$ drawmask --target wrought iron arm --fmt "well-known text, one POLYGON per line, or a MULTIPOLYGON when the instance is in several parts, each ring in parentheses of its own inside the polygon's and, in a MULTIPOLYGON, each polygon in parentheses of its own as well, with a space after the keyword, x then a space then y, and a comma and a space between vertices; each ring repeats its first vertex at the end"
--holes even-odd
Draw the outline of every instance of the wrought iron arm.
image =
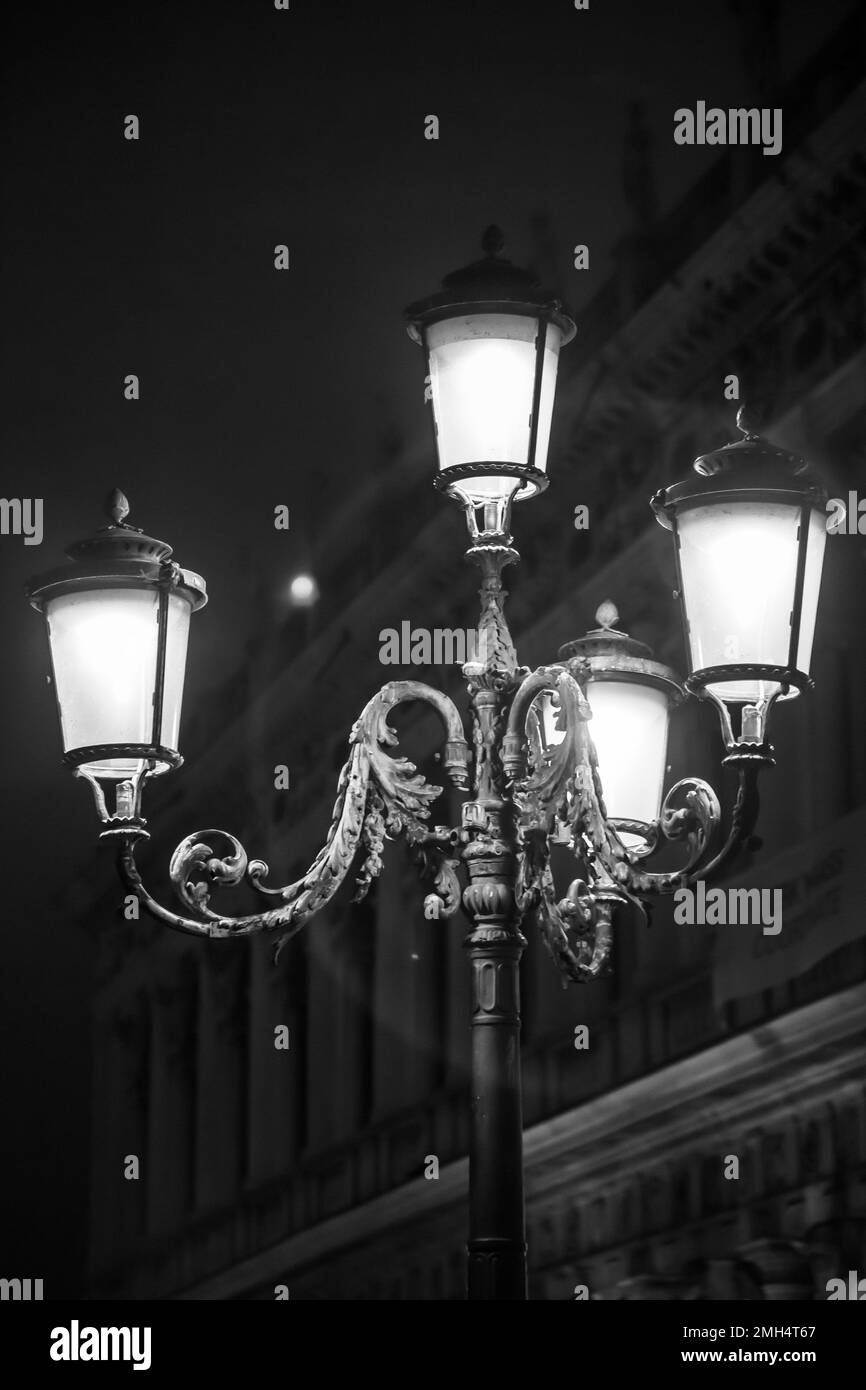
POLYGON ((562 981, 587 982, 605 972, 612 947, 612 915, 617 904, 629 896, 601 869, 594 873, 593 885, 575 879, 564 898, 558 902, 550 861, 550 846, 560 829, 568 825, 573 796, 575 771, 586 751, 585 728, 591 711, 581 686, 569 670, 559 665, 541 668, 527 676, 514 695, 503 745, 503 766, 514 781, 513 799, 517 808, 518 872, 515 899, 521 918, 533 912, 544 943, 564 977, 562 981), (562 739, 545 762, 539 740, 532 738, 527 746, 525 727, 532 702, 542 690, 552 689, 558 694, 562 739), (528 778, 524 774, 527 748, 534 764, 528 778))
POLYGON ((515 895, 521 918, 533 911, 544 943, 563 976, 563 986, 569 980, 580 983, 596 978, 605 972, 612 947, 612 914, 620 895, 615 893, 605 897, 596 896, 592 888, 582 880, 574 880, 565 898, 557 902, 555 885, 549 862, 549 840, 541 829, 531 829, 519 836, 518 877, 515 895))
MULTIPOLYGON (((646 849, 628 852, 636 860, 648 857, 657 851, 663 840, 674 841, 685 840, 690 850, 688 861, 675 875, 644 874, 648 888, 637 887, 637 892, 661 892, 716 878, 734 861, 744 845, 755 846, 758 842, 753 834, 759 811, 758 773, 768 761, 751 757, 740 761, 735 751, 724 762, 738 766, 738 790, 732 810, 729 830, 722 846, 716 850, 719 839, 722 819, 718 798, 712 788, 700 779, 683 779, 670 789, 665 798, 659 820, 649 827, 649 842, 646 849), (684 797, 685 807, 676 807, 677 797, 684 797)), ((627 831, 632 823, 621 821, 611 821, 616 831, 627 831)))
POLYGON ((611 948, 611 920, 617 901, 631 900, 642 911, 646 900, 718 874, 751 837, 758 813, 757 773, 768 758, 732 748, 725 762, 738 766, 740 782, 727 839, 716 853, 722 812, 715 791, 702 779, 682 779, 667 794, 658 821, 650 827, 607 819, 595 750, 587 723, 591 713, 579 672, 556 664, 528 674, 513 697, 503 744, 503 766, 514 783, 514 800, 518 810, 518 879, 516 897, 521 916, 533 910, 546 944, 564 975, 578 981, 595 977, 604 969, 611 948), (553 690, 558 697, 561 738, 545 762, 537 739, 526 737, 527 719, 533 702, 542 690, 553 690), (558 902, 548 857, 551 841, 567 841, 588 867, 591 883, 574 880, 567 897, 558 902), (684 866, 670 873, 648 872, 641 862, 667 841, 684 842, 688 853, 684 866), (644 850, 628 849, 618 833, 639 828, 648 838, 644 850), (525 775, 528 750, 532 761, 531 774, 525 775))
MULTIPOLYGON (((753 834, 758 818, 760 803, 757 779, 762 763, 755 760, 749 760, 740 765, 737 796, 733 807, 729 832, 723 846, 712 859, 699 862, 697 866, 688 876, 688 882, 693 883, 698 879, 709 880, 716 877, 736 856, 744 844, 755 848, 759 842, 753 834)), ((730 762, 734 759, 730 757, 726 761, 730 762)))
POLYGON ((341 771, 330 830, 324 845, 305 876, 279 890, 264 886, 269 867, 261 860, 250 861, 237 838, 217 829, 197 832, 185 838, 174 852, 169 871, 178 899, 194 915, 185 917, 160 905, 145 888, 135 861, 135 845, 146 834, 139 825, 123 826, 121 818, 113 818, 108 835, 119 840, 118 867, 122 883, 138 897, 147 912, 177 930, 202 936, 220 938, 281 931, 278 949, 336 894, 360 848, 364 853, 356 896, 362 898, 381 869, 384 838, 401 833, 413 844, 425 841, 431 804, 443 789, 427 783, 408 759, 390 756, 383 746, 395 746, 398 738, 386 720, 393 707, 409 700, 424 700, 437 710, 446 728, 443 764, 453 785, 464 790, 468 783, 469 751, 458 709, 448 697, 417 681, 388 682, 369 702, 351 730, 349 758, 341 771), (233 917, 212 910, 209 905, 211 887, 235 887, 245 880, 260 893, 280 899, 280 905, 258 914, 233 917), (214 839, 227 840, 230 851, 221 858, 213 851, 214 839))
POLYGON ((595 750, 587 725, 592 710, 578 678, 563 665, 539 668, 523 681, 512 702, 503 748, 503 763, 509 775, 515 779, 515 798, 524 830, 543 828, 550 836, 558 824, 579 851, 580 847, 628 897, 669 892, 682 885, 713 842, 721 814, 713 789, 699 779, 684 779, 668 792, 658 824, 651 828, 651 848, 655 848, 663 835, 668 840, 686 840, 690 853, 685 867, 671 874, 651 874, 639 867, 639 856, 623 845, 616 828, 628 829, 628 824, 607 819, 595 750), (536 755, 534 769, 528 779, 520 780, 526 760, 526 718, 532 702, 542 690, 554 690, 559 700, 559 722, 564 736, 545 763, 536 755), (684 796, 685 806, 675 804, 684 796))

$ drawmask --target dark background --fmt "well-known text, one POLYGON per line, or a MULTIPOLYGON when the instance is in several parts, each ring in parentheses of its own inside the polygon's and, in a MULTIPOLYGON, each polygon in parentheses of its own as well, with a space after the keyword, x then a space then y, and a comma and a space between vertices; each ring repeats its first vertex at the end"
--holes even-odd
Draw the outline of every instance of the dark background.
MULTIPOLYGON (((87 1203, 91 938, 52 907, 94 842, 96 824, 86 791, 61 770, 53 697, 46 686, 42 627, 22 596, 28 575, 58 562, 64 545, 98 525, 103 494, 119 484, 132 500, 132 521, 173 544, 179 560, 207 576, 211 604, 194 626, 184 708, 189 712, 242 664, 256 604, 277 621, 286 612, 289 578, 309 565, 328 586, 323 540, 338 509, 364 484, 387 443, 423 436, 425 421, 421 357, 404 334, 400 314, 406 302, 435 288, 441 273, 472 258, 487 222, 504 226, 508 255, 525 260, 534 219, 545 216, 557 254, 558 285, 578 315, 611 271, 616 244, 628 230, 620 164, 628 103, 645 101, 662 214, 706 167, 705 152, 673 146, 673 110, 701 99, 726 106, 747 98, 755 71, 730 4, 595 0, 587 13, 569 3, 336 5, 293 0, 289 12, 254 3, 119 7, 23 7, 7 26, 3 91, 3 496, 44 498, 45 534, 41 549, 0 537, 0 616, 6 659, 2 683, 3 848, 2 1093, 0 1275, 45 1278, 52 1297, 80 1291, 87 1203), (592 270, 575 273, 568 248, 588 243, 592 270), (292 509, 289 535, 273 531, 275 504, 292 509), (141 401, 124 401, 123 377, 140 375, 141 401), (273 247, 290 246, 291 271, 273 270, 273 247), (122 138, 127 113, 141 118, 139 142, 122 138), (427 113, 440 117, 439 142, 422 137, 427 113)), ((782 73, 796 69, 850 6, 803 1, 782 7, 782 73)), ((412 563, 413 528, 428 514, 430 459, 390 541, 412 563)), ((519 518, 525 533, 558 502, 554 488, 519 518)))

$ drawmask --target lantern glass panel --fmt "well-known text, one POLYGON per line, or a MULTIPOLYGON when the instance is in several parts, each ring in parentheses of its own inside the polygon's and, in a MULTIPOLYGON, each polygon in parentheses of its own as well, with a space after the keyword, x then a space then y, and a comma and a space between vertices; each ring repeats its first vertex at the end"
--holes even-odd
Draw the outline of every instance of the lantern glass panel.
POLYGON ((826 514, 814 509, 809 512, 809 533, 804 578, 799 636, 796 664, 798 669, 806 674, 810 673, 812 651, 817 615, 826 540, 826 514))
POLYGON ((163 701, 160 744, 164 747, 177 751, 179 747, 179 734, 185 676, 191 609, 190 604, 179 595, 171 594, 168 599, 167 626, 163 701))
MULTIPOLYGON (((546 466, 561 335, 558 325, 548 324, 544 355, 535 458, 529 459, 532 405, 536 368, 536 339, 540 324, 536 318, 505 313, 484 313, 438 321, 427 328, 431 393, 436 426, 440 471, 473 462, 533 465, 544 472, 546 466)), ((459 488, 469 497, 480 502, 512 494, 517 480, 512 477, 480 476, 459 479, 459 488)))
MULTIPOLYGON (((606 810, 609 819, 632 820, 651 823, 659 817, 666 765, 669 716, 669 702, 665 692, 650 685, 633 681, 591 680, 587 692, 592 712, 589 728, 596 750, 606 810)), ((559 744, 564 733, 554 727, 559 711, 548 696, 543 706, 544 736, 547 744, 559 744)), ((625 832, 620 836, 627 847, 640 847, 644 842, 641 836, 625 832)))
MULTIPOLYGON (((787 667, 788 663, 797 571, 800 507, 789 503, 732 501, 686 509, 678 519, 682 583, 688 625, 692 670, 742 663, 787 667)), ((813 510, 810 514, 801 621, 796 666, 808 675, 826 533, 821 514, 813 510)), ((779 689, 778 681, 749 678, 716 682, 707 687, 726 701, 758 703, 779 689)))
MULTIPOLYGON (((154 588, 117 588, 75 591, 48 600, 46 611, 64 751, 107 744, 152 744, 157 657, 159 592, 154 588)), ((190 603, 174 593, 168 599, 167 636, 161 744, 175 750, 177 744, 190 613, 190 603)), ((141 761, 131 757, 97 758, 81 766, 92 775, 125 780, 143 767, 141 761)))

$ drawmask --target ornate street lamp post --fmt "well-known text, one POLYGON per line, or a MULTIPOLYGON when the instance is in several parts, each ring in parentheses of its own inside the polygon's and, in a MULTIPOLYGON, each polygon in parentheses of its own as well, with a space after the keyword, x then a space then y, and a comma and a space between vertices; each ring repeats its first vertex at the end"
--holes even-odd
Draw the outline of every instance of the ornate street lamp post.
POLYGON ((561 648, 558 660, 531 672, 519 665, 504 614, 503 568, 519 559, 510 534, 511 506, 546 487, 547 450, 559 349, 575 331, 560 303, 500 256, 501 236, 492 228, 484 236, 485 259, 447 278, 442 291, 409 309, 410 333, 426 350, 439 464, 437 485, 465 507, 471 542, 467 557, 481 569, 478 659, 463 666, 471 710, 471 739, 452 699, 420 681, 390 681, 370 700, 353 726, 327 841, 303 878, 282 888, 268 886, 268 865, 249 857, 236 837, 216 829, 194 832, 175 849, 169 871, 182 911, 166 909, 144 887, 136 861, 137 846, 149 836, 140 810, 146 780, 181 763, 177 743, 189 614, 205 602, 204 582, 170 560, 171 548, 129 527, 123 495, 109 498, 110 525, 69 550, 72 564, 32 582, 29 598, 46 615, 66 761, 92 784, 105 838, 115 841, 121 881, 153 917, 178 930, 215 939, 270 932, 280 946, 333 897, 359 855, 358 897, 381 871, 384 839, 401 833, 416 849, 429 885, 426 915, 448 918, 463 905, 472 926, 466 940, 472 979, 469 1298, 513 1301, 526 1298, 520 1066, 519 962, 526 944, 521 928, 533 920, 566 980, 591 981, 607 969, 615 910, 716 875, 752 835, 757 815, 757 774, 773 760, 766 724, 773 702, 806 687, 823 552, 822 495, 803 464, 743 427, 744 440, 696 460, 697 480, 657 493, 652 506, 675 537, 690 670, 685 691, 714 701, 720 713, 727 763, 739 774, 739 790, 726 837, 715 792, 699 779, 683 779, 662 798, 669 715, 685 694, 677 678, 640 643, 617 630, 613 604, 600 606, 597 629, 561 648), (398 704, 418 699, 433 706, 444 726, 443 767, 454 786, 468 792, 458 826, 429 826, 432 802, 441 793, 398 754, 388 716, 398 704), (234 918, 212 905, 212 892, 245 881, 265 899, 262 912, 234 918), (568 845, 582 872, 559 898, 549 865, 552 844, 568 845), (665 841, 683 841, 686 860, 677 872, 650 872, 645 864, 665 841), (109 812, 101 783, 116 783, 116 809, 109 812))

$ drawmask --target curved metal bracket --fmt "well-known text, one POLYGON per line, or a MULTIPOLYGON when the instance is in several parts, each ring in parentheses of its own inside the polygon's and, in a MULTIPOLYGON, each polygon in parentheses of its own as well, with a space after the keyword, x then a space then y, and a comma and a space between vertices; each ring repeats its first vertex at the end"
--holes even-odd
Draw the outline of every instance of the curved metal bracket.
POLYGON ((608 820, 595 749, 588 726, 592 710, 581 682, 562 664, 537 669, 523 681, 512 701, 503 747, 503 765, 515 781, 513 794, 524 833, 537 828, 556 839, 554 828, 557 823, 580 856, 598 867, 628 899, 676 891, 712 844, 720 818, 719 803, 711 787, 700 779, 684 779, 668 792, 657 826, 650 828, 651 843, 648 849, 637 853, 624 846, 617 829, 627 830, 630 823, 608 820), (518 780, 525 771, 527 740, 524 726, 532 703, 542 690, 552 690, 558 695, 562 738, 547 762, 538 760, 530 775, 518 780), (640 867, 640 860, 659 845, 662 838, 686 841, 690 852, 685 867, 672 873, 650 873, 640 867), (676 805, 680 796, 685 797, 685 807, 676 805))
POLYGON ((424 918, 436 920, 454 916, 460 908, 462 900, 462 887, 458 873, 460 862, 460 847, 468 841, 467 833, 455 828, 435 827, 433 831, 428 831, 416 841, 415 861, 421 872, 422 879, 432 880, 432 890, 424 899, 424 918))
POLYGON ((543 942, 563 976, 563 985, 570 981, 582 983, 606 973, 612 946, 612 916, 621 895, 615 892, 598 894, 584 880, 573 880, 565 898, 557 902, 555 885, 549 862, 549 840, 543 830, 537 828, 523 832, 518 851, 518 874, 515 897, 521 920, 530 912, 534 914, 543 942))
POLYGON ((582 681, 561 664, 540 668, 526 677, 513 697, 503 744, 503 764, 513 783, 513 799, 517 809, 518 863, 517 905, 521 916, 533 911, 546 944, 563 974, 572 981, 593 978, 603 971, 611 948, 612 916, 618 902, 631 901, 646 916, 645 901, 721 872, 752 833, 757 813, 756 775, 766 761, 750 746, 734 745, 725 761, 739 765, 740 787, 727 840, 715 855, 722 818, 718 796, 703 779, 684 778, 668 791, 657 822, 646 825, 607 818, 595 749, 588 726, 591 710, 582 681), (532 703, 543 690, 553 690, 558 697, 561 740, 545 759, 541 755, 538 736, 527 726, 532 703), (564 840, 587 866, 591 883, 576 880, 565 899, 558 902, 549 863, 550 843, 564 840), (662 873, 648 871, 642 864, 666 842, 684 843, 688 858, 678 870, 662 873), (648 839, 645 847, 636 850, 626 847, 619 834, 638 829, 648 839), (527 752, 532 766, 527 775, 527 752))
MULTIPOLYGON (((733 806, 729 831, 723 846, 715 856, 707 861, 703 858, 689 874, 688 880, 691 884, 699 879, 709 881, 718 876, 736 856, 744 845, 754 849, 761 843, 753 833, 758 818, 760 803, 757 779, 763 763, 759 761, 751 761, 746 754, 739 764, 739 778, 737 795, 733 806)), ((727 763, 736 762, 735 757, 728 757, 727 763)))
MULTIPOLYGON (((710 881, 728 867, 744 844, 757 845, 753 835, 759 812, 758 775, 765 763, 743 750, 726 758, 724 763, 738 765, 739 781, 728 833, 722 846, 713 854, 720 837, 722 818, 721 808, 715 791, 701 779, 685 778, 672 787, 665 798, 659 820, 649 827, 649 841, 645 850, 631 852, 637 858, 648 857, 659 849, 663 841, 686 841, 690 857, 677 875, 680 880, 674 887, 684 887, 699 880, 710 881), (678 797, 684 798, 686 806, 676 807, 678 797)), ((670 875, 645 874, 646 886, 637 889, 639 894, 670 891, 670 875)), ((628 822, 611 822, 617 828, 628 829, 628 822)))
POLYGON ((549 831, 568 802, 574 771, 583 751, 586 723, 591 714, 590 706, 579 683, 565 666, 555 664, 539 668, 525 678, 515 693, 510 708, 503 744, 502 762, 505 773, 512 783, 514 802, 523 813, 525 827, 544 826, 549 831), (527 743, 526 724, 532 703, 544 690, 552 690, 559 698, 559 724, 564 737, 553 749, 548 760, 542 759, 537 733, 531 744, 527 743), (527 749, 533 752, 533 768, 526 778, 527 749))
MULTIPOLYGON (((364 851, 356 896, 362 898, 381 869, 384 838, 401 833, 413 844, 424 842, 432 802, 442 789, 427 783, 408 759, 391 755, 384 750, 398 741, 386 718, 396 705, 411 700, 424 700, 440 713, 447 734, 443 763, 453 785, 464 790, 468 784, 469 751, 459 713, 450 698, 417 681, 388 682, 369 702, 350 732, 350 756, 341 771, 331 826, 325 843, 304 877, 276 890, 264 885, 269 869, 261 859, 248 863, 245 849, 235 837, 218 830, 199 831, 185 838, 173 854, 169 872, 178 897, 193 916, 182 916, 161 906, 145 889, 135 862, 135 846, 142 833, 139 827, 114 826, 107 833, 119 839, 118 866, 123 885, 136 894, 147 912, 179 931, 217 938, 281 931, 277 950, 336 894, 360 847, 364 851), (231 917, 210 909, 211 887, 233 887, 245 880, 260 893, 280 899, 280 905, 262 913, 231 917), (226 840, 229 848, 222 858, 214 851, 214 840, 226 840)), ((451 897, 445 879, 443 901, 450 905, 451 897)))

